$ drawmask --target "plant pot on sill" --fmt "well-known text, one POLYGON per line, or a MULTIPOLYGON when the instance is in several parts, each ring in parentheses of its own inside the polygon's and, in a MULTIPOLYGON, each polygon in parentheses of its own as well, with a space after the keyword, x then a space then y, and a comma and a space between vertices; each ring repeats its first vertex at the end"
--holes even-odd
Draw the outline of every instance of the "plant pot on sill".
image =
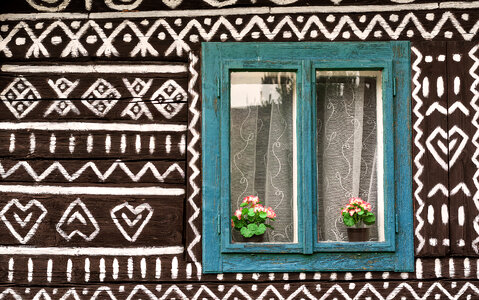
POLYGON ((244 237, 239 231, 235 230, 233 230, 232 233, 232 239, 233 243, 260 243, 264 242, 264 234, 260 235, 253 235, 252 237, 248 238, 244 237))
POLYGON ((369 241, 369 236, 370 228, 366 227, 359 228, 357 227, 349 227, 347 228, 348 238, 349 242, 362 242, 369 241))

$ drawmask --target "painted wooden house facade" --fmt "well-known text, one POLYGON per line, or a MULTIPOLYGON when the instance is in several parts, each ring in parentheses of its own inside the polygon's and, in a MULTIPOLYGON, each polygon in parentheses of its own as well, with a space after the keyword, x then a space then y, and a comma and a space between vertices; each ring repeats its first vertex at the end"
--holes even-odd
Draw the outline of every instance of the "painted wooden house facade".
MULTIPOLYGON (((0 4, 0 171, 0 299, 427 299, 479 299, 479 1, 386 0, 382 1, 334 0, 3 0, 0 4), (343 178, 335 155, 346 149, 359 149, 379 164, 370 167, 368 188, 353 180, 340 197, 376 194, 378 221, 373 242, 344 243, 344 230, 331 231, 332 239, 323 229, 338 221, 339 211, 329 211, 319 195, 331 186, 321 181, 329 175, 343 178), (278 205, 277 232, 284 227, 284 235, 271 235, 263 245, 232 242, 230 198, 256 194, 267 195, 269 187, 271 195, 288 195, 293 204, 285 209, 278 205), (272 147, 289 144, 292 175, 278 177, 262 191, 245 187, 249 165, 233 166, 235 159, 247 156, 245 145, 233 140, 232 136, 274 141, 272 147), (362 95, 373 94, 369 115, 365 97, 344 105, 343 115, 328 115, 328 109, 337 108, 334 101, 321 104, 321 92, 328 93, 328 83, 341 98, 354 84, 362 95), (254 97, 254 91, 266 95, 255 107, 256 115, 268 116, 270 133, 259 139, 259 117, 253 121, 256 132, 246 134, 250 112, 243 109, 254 97), (367 134, 352 137, 333 151, 334 137, 326 128, 331 120, 339 121, 337 127, 352 122, 347 132, 355 132, 358 124, 367 134), (282 123, 292 135, 286 142, 273 135, 282 123), (291 97, 293 103, 276 115, 273 111, 283 97, 291 97), (277 185, 293 187, 287 192, 277 190, 277 185), (244 74, 261 74, 255 80, 244 74), (358 113, 364 121, 355 124, 358 113), (365 122, 371 114, 375 122, 365 122)), ((366 172, 363 159, 350 163, 349 171, 366 172)), ((257 157, 269 162, 269 152, 256 145, 257 157)))

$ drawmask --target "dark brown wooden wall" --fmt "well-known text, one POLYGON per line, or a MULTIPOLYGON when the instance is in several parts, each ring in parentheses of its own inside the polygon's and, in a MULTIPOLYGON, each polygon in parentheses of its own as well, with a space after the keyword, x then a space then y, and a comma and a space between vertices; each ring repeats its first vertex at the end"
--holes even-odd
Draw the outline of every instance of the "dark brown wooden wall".
POLYGON ((474 1, 433 2, 425 0, 352 1, 216 0, 135 0, 127 1, 105 0, 5 0, 0 9, 0 157, 0 284, 0 297, 19 299, 174 298, 239 299, 335 299, 479 299, 479 43, 479 4, 474 1), (380 40, 411 40, 412 79, 413 176, 416 267, 414 273, 372 272, 331 272, 204 275, 201 269, 201 68, 200 63, 201 41, 290 41, 376 41, 380 40))

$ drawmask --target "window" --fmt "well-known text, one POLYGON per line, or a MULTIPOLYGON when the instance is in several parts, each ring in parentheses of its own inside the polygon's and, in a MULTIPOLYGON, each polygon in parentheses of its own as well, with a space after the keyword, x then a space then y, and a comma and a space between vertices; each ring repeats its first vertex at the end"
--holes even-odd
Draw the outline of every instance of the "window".
POLYGON ((360 42, 356 43, 202 43, 203 115, 202 141, 203 147, 203 269, 206 273, 229 272, 340 271, 413 271, 413 247, 410 93, 410 55, 408 42, 360 42), (275 208, 277 221, 261 243, 246 243, 237 241, 231 228, 231 215, 243 197, 257 194, 265 204, 275 208), (364 198, 373 204, 377 219, 368 242, 348 242, 344 225, 340 221, 340 210, 351 196, 364 198))

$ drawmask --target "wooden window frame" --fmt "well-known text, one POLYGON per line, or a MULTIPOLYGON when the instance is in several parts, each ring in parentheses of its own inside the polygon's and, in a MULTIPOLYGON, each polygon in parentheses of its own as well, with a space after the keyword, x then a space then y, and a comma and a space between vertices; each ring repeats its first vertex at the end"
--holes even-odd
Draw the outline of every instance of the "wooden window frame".
POLYGON ((234 272, 349 271, 412 271, 414 267, 413 235, 412 182, 410 87, 410 42, 388 42, 282 43, 202 43, 203 122, 202 131, 203 188, 203 273, 234 272), (315 145, 316 135, 312 120, 316 117, 315 100, 315 72, 320 69, 331 70, 382 70, 382 92, 384 167, 385 242, 365 242, 353 243, 316 241, 316 188, 316 165, 315 145), (298 215, 298 242, 289 244, 231 244, 229 177, 230 167, 229 154, 229 75, 232 70, 259 71, 295 71, 297 100, 296 107, 296 132, 298 173, 297 197, 298 215))

